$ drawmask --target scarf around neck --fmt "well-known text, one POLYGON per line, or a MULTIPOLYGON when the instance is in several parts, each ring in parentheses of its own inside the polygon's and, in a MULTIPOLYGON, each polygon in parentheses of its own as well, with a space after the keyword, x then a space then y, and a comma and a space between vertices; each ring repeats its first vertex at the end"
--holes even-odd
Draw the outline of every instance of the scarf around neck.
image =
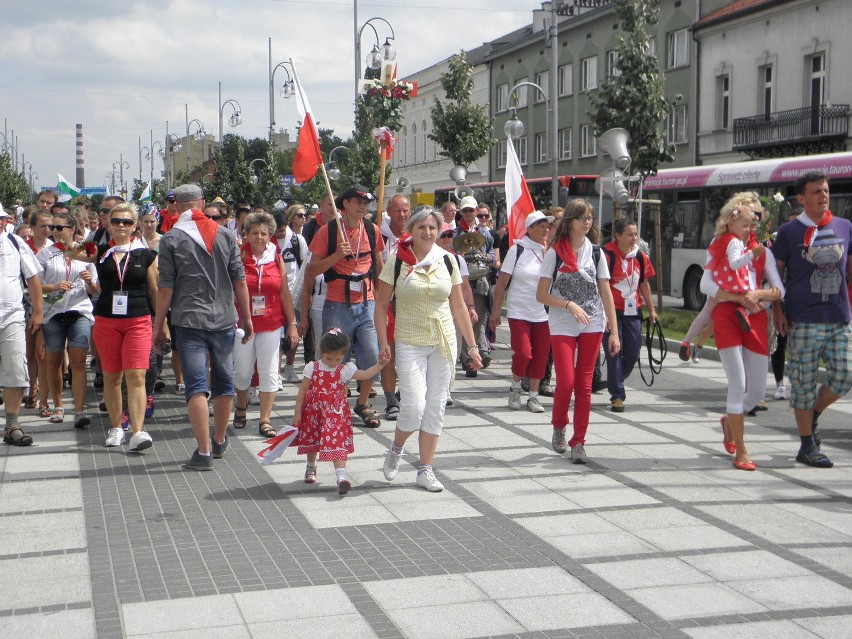
POLYGON ((803 242, 805 247, 810 247, 816 239, 819 230, 829 224, 833 218, 831 211, 826 211, 819 223, 814 223, 808 215, 803 211, 796 219, 807 227, 803 242))
POLYGON ((173 228, 179 229, 185 233, 200 246, 206 250, 208 254, 212 255, 214 241, 220 225, 206 216, 200 210, 192 209, 181 214, 177 222, 173 228))

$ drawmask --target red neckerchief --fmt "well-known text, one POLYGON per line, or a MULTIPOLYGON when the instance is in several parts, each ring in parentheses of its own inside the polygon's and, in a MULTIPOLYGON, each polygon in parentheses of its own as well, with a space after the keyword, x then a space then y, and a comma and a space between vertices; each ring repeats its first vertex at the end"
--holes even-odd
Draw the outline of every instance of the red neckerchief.
POLYGON ((399 237, 398 241, 396 253, 397 258, 403 261, 407 265, 412 266, 418 262, 411 248, 413 240, 409 233, 405 232, 399 237))
POLYGON ((212 255, 213 244, 219 228, 219 223, 206 216, 200 210, 192 209, 192 220, 195 224, 206 246, 208 253, 212 255))
POLYGON ((570 238, 566 237, 554 243, 552 247, 562 262, 562 266, 557 271, 565 273, 578 272, 578 266, 576 258, 576 254, 570 242, 570 238))
POLYGON ((31 237, 25 239, 25 242, 35 254, 38 252, 34 244, 34 239, 31 237))
POLYGON ((53 247, 64 253, 64 252, 68 250, 62 242, 54 242, 53 247))
POLYGON ((324 223, 322 220, 322 212, 318 211, 315 216, 315 220, 317 224, 318 227, 322 226, 324 223))
POLYGON ((821 221, 817 223, 815 227, 808 227, 804 236, 804 247, 810 247, 813 243, 819 230, 829 224, 833 218, 831 211, 826 211, 821 221))
POLYGON ((468 225, 464 219, 465 218, 461 218, 458 223, 458 227, 464 232, 470 232, 472 229, 475 233, 475 226, 473 230, 469 225, 468 225))

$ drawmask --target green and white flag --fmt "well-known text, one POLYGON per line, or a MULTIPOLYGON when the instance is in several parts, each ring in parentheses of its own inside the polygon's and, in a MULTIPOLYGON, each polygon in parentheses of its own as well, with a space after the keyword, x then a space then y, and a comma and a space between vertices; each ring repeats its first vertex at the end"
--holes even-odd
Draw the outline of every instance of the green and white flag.
POLYGON ((62 202, 69 201, 80 194, 79 190, 65 179, 61 174, 58 174, 58 181, 59 201, 62 202))
POLYGON ((151 182, 149 181, 140 196, 138 200, 140 202, 152 202, 151 187, 151 182))

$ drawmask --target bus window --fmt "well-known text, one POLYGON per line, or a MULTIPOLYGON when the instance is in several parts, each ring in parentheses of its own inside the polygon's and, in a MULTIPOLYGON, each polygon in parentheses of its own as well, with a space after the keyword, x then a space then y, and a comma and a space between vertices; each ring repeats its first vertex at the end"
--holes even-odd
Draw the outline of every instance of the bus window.
POLYGON ((673 242, 675 248, 701 248, 701 242, 703 235, 700 201, 682 201, 676 203, 672 209, 672 218, 674 230, 673 242))
POLYGON ((834 215, 847 219, 852 220, 852 194, 830 194, 830 209, 834 215))

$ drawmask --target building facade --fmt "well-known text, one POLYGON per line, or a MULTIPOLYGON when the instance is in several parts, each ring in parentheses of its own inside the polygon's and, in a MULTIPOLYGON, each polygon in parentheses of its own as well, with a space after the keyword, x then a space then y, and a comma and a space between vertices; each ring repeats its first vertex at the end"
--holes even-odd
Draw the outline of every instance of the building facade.
POLYGON ((847 29, 852 20, 852 3, 846 0, 736 0, 703 15, 692 28, 699 51, 697 148, 701 165, 732 162, 764 157, 779 157, 845 151, 849 144, 849 105, 852 100, 852 79, 847 66, 852 56, 852 46, 847 29))

